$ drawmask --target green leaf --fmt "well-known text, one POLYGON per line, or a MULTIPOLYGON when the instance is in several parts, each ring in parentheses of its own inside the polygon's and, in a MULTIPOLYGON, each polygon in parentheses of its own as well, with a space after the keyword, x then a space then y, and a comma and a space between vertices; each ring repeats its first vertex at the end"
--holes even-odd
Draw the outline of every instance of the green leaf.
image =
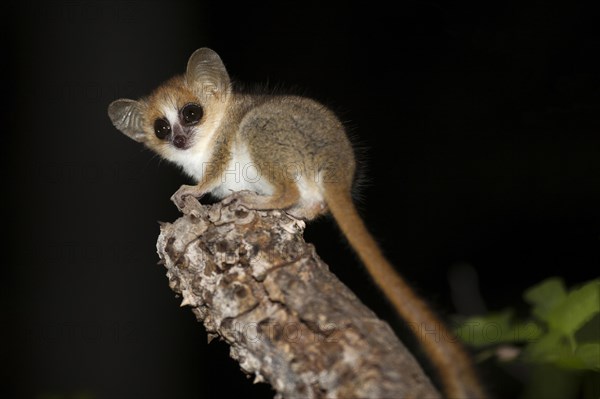
POLYGON ((537 363, 555 363, 562 357, 568 356, 572 354, 572 351, 567 340, 562 333, 555 331, 549 331, 549 332, 536 341, 531 343, 525 348, 523 356, 526 361, 537 363))
POLYGON ((550 328, 560 331, 566 335, 572 337, 576 331, 580 328, 587 322, 592 319, 594 315, 600 312, 600 278, 587 283, 580 288, 570 291, 566 298, 549 310, 545 316, 550 328))
POLYGON ((540 326, 536 323, 532 321, 516 323, 512 326, 511 332, 511 336, 513 337, 513 342, 522 342, 526 343, 531 342, 540 338, 544 332, 540 326))
POLYGON ((575 335, 576 342, 595 342, 600 336, 600 313, 597 313, 591 320, 586 323, 579 329, 577 331, 575 335))
POLYGON ((576 356, 584 362, 588 369, 600 372, 600 342, 596 342, 592 343, 585 343, 578 346, 575 352, 575 356, 576 356))
POLYGON ((588 368, 584 360, 575 354, 571 348, 571 342, 560 331, 550 331, 538 340, 528 345, 525 349, 523 355, 524 360, 531 363, 544 364, 552 364, 562 369, 577 370, 588 368))
POLYGON ((468 319, 459 326, 455 331, 458 337, 464 342, 476 347, 482 347, 497 344, 504 341, 502 339, 504 335, 510 328, 510 321, 512 317, 512 310, 508 309, 501 312, 489 314, 485 316, 473 317, 468 319))
POLYGON ((512 309, 507 309, 500 312, 488 314, 489 315, 470 318, 461 324, 455 331, 458 337, 464 342, 475 347, 480 347, 491 346, 506 343, 528 342, 538 339, 542 333, 541 327, 533 322, 512 323, 513 313, 512 309))
POLYGON ((567 297, 563 280, 557 277, 553 277, 547 279, 536 285, 526 290, 524 294, 524 299, 533 306, 532 313, 541 320, 547 321, 547 315, 560 303, 567 297))

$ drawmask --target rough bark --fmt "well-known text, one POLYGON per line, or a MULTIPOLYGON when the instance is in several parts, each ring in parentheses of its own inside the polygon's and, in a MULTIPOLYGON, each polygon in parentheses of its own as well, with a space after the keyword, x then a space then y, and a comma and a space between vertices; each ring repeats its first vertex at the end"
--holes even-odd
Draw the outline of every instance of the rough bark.
POLYGON ((203 322, 210 338, 218 336, 229 344, 231 357, 238 361, 243 371, 254 376, 256 382, 268 381, 280 398, 436 398, 440 396, 413 357, 395 335, 387 323, 379 319, 344 285, 331 273, 315 252, 314 247, 303 240, 304 223, 280 211, 251 211, 232 203, 203 206, 188 198, 182 217, 172 223, 162 224, 157 246, 159 255, 166 268, 170 287, 183 298, 182 306, 189 305, 199 321, 203 322))

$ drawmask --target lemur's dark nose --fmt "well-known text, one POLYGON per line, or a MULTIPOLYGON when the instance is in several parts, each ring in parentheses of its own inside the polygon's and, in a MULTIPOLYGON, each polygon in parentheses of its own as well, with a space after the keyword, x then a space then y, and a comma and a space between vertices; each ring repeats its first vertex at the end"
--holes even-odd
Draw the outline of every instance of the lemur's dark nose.
POLYGON ((173 126, 173 138, 172 142, 177 148, 182 149, 186 147, 187 139, 186 133, 184 128, 182 128, 182 126, 177 123, 176 122, 173 126))
POLYGON ((179 134, 174 136, 173 143, 176 147, 181 149, 185 148, 187 142, 187 138, 183 135, 179 134))

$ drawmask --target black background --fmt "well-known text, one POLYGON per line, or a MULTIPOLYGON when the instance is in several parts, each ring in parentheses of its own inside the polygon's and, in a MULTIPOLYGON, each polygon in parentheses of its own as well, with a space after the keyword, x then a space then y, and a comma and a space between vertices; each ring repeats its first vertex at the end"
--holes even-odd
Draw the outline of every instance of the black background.
MULTIPOLYGON (((3 373, 6 398, 153 398, 272 397, 269 387, 246 380, 222 343, 206 344, 206 333, 187 308, 180 309, 154 253, 159 220, 172 221, 179 215, 168 198, 186 179, 173 167, 116 131, 105 114, 108 103, 118 97, 142 97, 164 80, 181 72, 194 49, 208 45, 220 54, 232 76, 240 81, 296 89, 333 107, 366 150, 367 184, 362 188, 361 212, 393 263, 445 317, 457 311, 451 300, 448 271, 466 262, 477 271, 482 298, 490 310, 522 306, 521 291, 546 277, 560 274, 570 285, 597 277, 600 258, 600 66, 596 15, 576 2, 563 2, 562 6, 532 2, 465 3, 401 2, 394 9, 378 4, 265 3, 129 1, 23 3, 4 6, 4 29, 10 45, 4 49, 3 161, 4 207, 8 236, 2 297, 4 312, 2 358, 10 371, 3 373)), ((309 226, 307 235, 336 274, 381 316, 400 329, 401 323, 372 284, 331 221, 324 219, 309 226)), ((489 385, 498 397, 516 394, 517 379, 491 370, 489 385)))

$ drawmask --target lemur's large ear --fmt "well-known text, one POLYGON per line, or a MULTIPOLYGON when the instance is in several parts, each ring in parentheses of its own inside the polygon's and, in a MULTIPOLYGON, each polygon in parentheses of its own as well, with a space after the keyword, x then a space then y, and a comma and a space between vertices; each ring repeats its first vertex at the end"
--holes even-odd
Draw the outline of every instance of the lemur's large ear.
POLYGON ((111 103, 108 108, 108 114, 114 126, 123 133, 137 142, 143 142, 147 139, 142 127, 142 113, 140 103, 139 101, 128 99, 118 99, 111 103))
POLYGON ((226 69, 221 59, 217 53, 208 48, 200 48, 191 55, 188 61, 186 73, 186 81, 195 88, 199 95, 210 95, 220 97, 230 92, 230 79, 226 69))

